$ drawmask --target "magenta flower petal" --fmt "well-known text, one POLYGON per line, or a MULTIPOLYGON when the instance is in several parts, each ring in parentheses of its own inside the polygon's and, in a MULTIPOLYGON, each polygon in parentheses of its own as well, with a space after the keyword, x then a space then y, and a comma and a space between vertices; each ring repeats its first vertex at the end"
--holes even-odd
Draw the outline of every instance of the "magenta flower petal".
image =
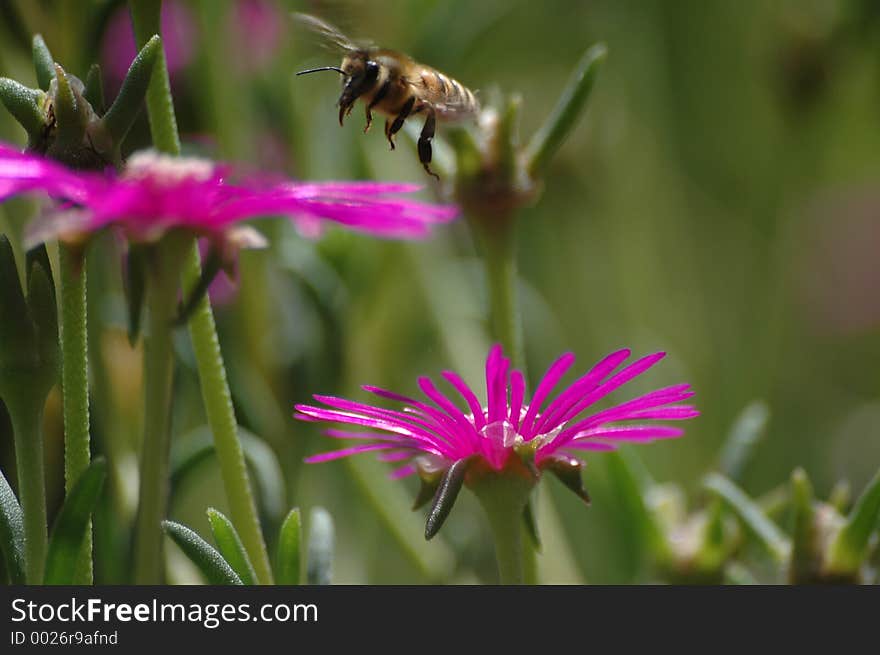
POLYGON ((305 460, 308 463, 317 463, 330 461, 351 455, 370 451, 383 450, 393 447, 383 443, 377 443, 375 444, 366 444, 345 449, 324 453, 310 457, 305 460))
POLYGON ((548 405, 538 422, 536 429, 540 432, 546 432, 556 427, 558 423, 564 422, 563 417, 589 392, 598 387, 602 380, 628 358, 631 353, 629 349, 623 349, 610 354, 598 363, 586 374, 577 380, 548 405))
MULTIPOLYGON (((614 450, 619 442, 643 443, 682 436, 682 428, 643 422, 690 419, 700 414, 693 406, 678 404, 694 395, 688 384, 665 387, 578 419, 586 408, 652 367, 665 355, 661 353, 646 356, 612 374, 631 355, 628 349, 610 354, 548 403, 549 395, 575 361, 571 353, 564 354, 552 364, 537 386, 534 395, 527 402, 524 377, 519 370, 510 370, 510 363, 497 344, 488 352, 485 370, 486 402, 482 405, 476 393, 456 374, 446 370, 442 375, 460 395, 466 410, 439 390, 427 376, 418 379, 419 388, 432 404, 370 385, 362 388, 384 399, 404 404, 403 411, 391 410, 329 396, 314 396, 329 409, 298 404, 296 417, 306 420, 325 420, 370 430, 362 433, 333 429, 329 436, 366 441, 362 445, 333 452, 343 457, 374 449, 386 452, 379 457, 387 461, 410 461, 392 474, 399 478, 417 472, 434 474, 465 458, 479 458, 492 470, 501 471, 513 455, 524 457, 531 455, 538 467, 562 455, 570 459, 573 452, 614 450)), ((307 459, 311 462, 333 459, 330 452, 307 459)))
POLYGON ((522 421, 522 425, 521 429, 524 437, 528 439, 532 436, 534 427, 534 420, 539 410, 542 403, 553 388, 572 365, 575 359, 573 353, 566 353, 553 363, 544 376, 538 386, 533 397, 526 414, 522 421))
POLYGON ((610 443, 599 441, 576 441, 567 445, 566 448, 571 449, 593 451, 613 451, 617 449, 616 445, 610 443))
POLYGON ((409 464, 398 468, 393 471, 389 474, 389 477, 394 480, 402 479, 406 477, 410 476, 416 473, 418 469, 413 465, 409 464))
POLYGON ((451 371, 444 371, 442 375, 461 395, 467 404, 472 414, 472 418, 475 422, 475 428, 479 431, 485 424, 485 419, 483 415, 482 407, 476 395, 457 374, 451 371))
POLYGON ((645 441, 662 438, 673 438, 682 436, 684 431, 680 428, 667 426, 647 425, 632 425, 624 427, 607 427, 591 429, 578 434, 574 437, 573 442, 595 438, 610 440, 633 441, 645 441))
POLYGON ((373 182, 299 182, 287 180, 255 179, 236 184, 227 181, 229 168, 207 160, 169 157, 151 152, 134 153, 120 174, 109 172, 102 174, 74 171, 42 157, 0 144, 0 200, 22 193, 41 193, 63 202, 27 228, 29 246, 50 239, 86 238, 92 233, 113 225, 132 242, 155 242, 171 229, 185 229, 233 252, 243 245, 240 238, 231 237, 240 222, 261 216, 284 215, 299 225, 308 225, 313 232, 327 221, 378 237, 411 239, 428 237, 433 226, 453 220, 458 215, 457 207, 426 203, 402 197, 419 189, 417 185, 373 182))
POLYGON ((94 189, 90 186, 101 180, 99 175, 77 173, 49 159, 26 154, 7 144, 0 143, 0 202, 14 195, 32 192, 42 192, 53 198, 63 198, 78 201, 94 189))

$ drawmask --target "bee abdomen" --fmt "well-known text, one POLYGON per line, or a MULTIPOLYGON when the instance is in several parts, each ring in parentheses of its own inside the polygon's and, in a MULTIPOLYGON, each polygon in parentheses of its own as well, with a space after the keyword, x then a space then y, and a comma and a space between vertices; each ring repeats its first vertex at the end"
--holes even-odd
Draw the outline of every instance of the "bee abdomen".
POLYGON ((477 113, 479 109, 479 103, 471 90, 454 79, 447 76, 440 72, 435 70, 430 77, 423 75, 423 82, 427 88, 433 87, 435 94, 443 100, 438 103, 437 111, 440 116, 449 119, 466 117, 477 113))

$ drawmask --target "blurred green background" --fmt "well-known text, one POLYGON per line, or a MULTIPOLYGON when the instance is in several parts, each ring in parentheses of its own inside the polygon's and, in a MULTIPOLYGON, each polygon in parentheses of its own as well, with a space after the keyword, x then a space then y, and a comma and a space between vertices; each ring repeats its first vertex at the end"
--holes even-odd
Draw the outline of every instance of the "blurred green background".
MULTIPOLYGON (((245 170, 273 171, 308 179, 371 178, 425 182, 427 200, 437 191, 418 164, 412 140, 389 153, 380 125, 365 136, 359 110, 340 129, 335 115, 338 81, 332 76, 292 77, 296 70, 339 62, 286 16, 291 9, 318 14, 349 33, 408 53, 477 89, 486 104, 499 94, 521 93, 523 139, 541 125, 585 48, 600 40, 610 49, 585 118, 551 165, 540 202, 520 215, 520 284, 529 370, 533 380, 565 349, 578 354, 577 374, 616 347, 670 353, 664 364, 614 396, 616 400, 681 380, 693 383, 702 417, 688 424, 686 437, 637 450, 654 479, 681 483, 698 500, 700 478, 717 464, 719 449, 736 415, 752 400, 764 399, 772 412, 767 434, 750 461, 741 485, 758 496, 786 480, 794 466, 805 467, 822 497, 842 478, 859 491, 880 463, 880 385, 874 362, 880 361, 880 187, 880 89, 877 3, 866 0, 689 0, 650 2, 631 0, 343 1, 297 2, 193 0, 167 3, 165 36, 180 127, 187 151, 234 162, 245 170)), ((415 482, 392 482, 370 457, 305 467, 302 457, 335 446, 313 426, 292 421, 292 405, 320 392, 363 398, 362 382, 415 394, 416 376, 454 367, 479 389, 487 342, 481 269, 464 224, 443 228, 423 244, 381 242, 330 227, 320 241, 306 240, 281 219, 258 223, 273 245, 242 256, 239 292, 216 309, 238 420, 279 458, 285 485, 267 484, 260 497, 269 536, 288 507, 326 506, 337 522, 335 581, 355 584, 494 581, 491 542, 477 504, 465 493, 437 540, 423 542, 423 512, 409 512, 415 482)), ((133 510, 140 421, 140 355, 126 344, 118 258, 93 256, 89 267, 94 449, 108 453, 114 470, 110 496, 97 522, 98 583, 126 579, 124 527, 133 510)), ((546 543, 541 565, 545 582, 631 582, 647 579, 625 510, 609 486, 602 454, 590 456, 584 480, 595 502, 588 510, 552 479, 543 485, 539 519, 546 543)), ((124 51, 125 7, 122 2, 5 0, 0 1, 0 74, 33 84, 29 37, 38 31, 67 70, 83 77, 91 61, 103 62, 108 98, 133 54, 124 51)), ((207 535, 206 506, 225 507, 214 463, 206 462, 175 487, 171 515, 207 535)), ((174 423, 176 447, 185 448, 204 421, 186 332, 179 334, 174 423)), ((50 500, 57 504, 63 488, 57 398, 47 414, 50 500)), ((168 547, 172 581, 194 580, 176 548, 168 547)), ((0 209, 11 230, 33 209, 17 202, 0 209)), ((0 111, 0 139, 23 144, 23 132, 0 111)), ((145 118, 127 142, 130 150, 149 145, 145 118)), ((9 425, 1 429, 3 470, 13 462, 9 425)), ((94 251, 108 253, 118 246, 108 237, 94 251)))

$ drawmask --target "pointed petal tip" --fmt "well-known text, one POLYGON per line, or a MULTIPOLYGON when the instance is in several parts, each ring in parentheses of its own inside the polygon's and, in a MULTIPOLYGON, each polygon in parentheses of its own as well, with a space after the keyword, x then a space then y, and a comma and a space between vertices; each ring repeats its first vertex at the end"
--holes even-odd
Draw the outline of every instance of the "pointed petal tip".
POLYGON ((292 415, 293 418, 298 420, 312 422, 316 422, 321 419, 314 417, 312 413, 320 409, 304 404, 296 404, 294 407, 294 412, 292 415))

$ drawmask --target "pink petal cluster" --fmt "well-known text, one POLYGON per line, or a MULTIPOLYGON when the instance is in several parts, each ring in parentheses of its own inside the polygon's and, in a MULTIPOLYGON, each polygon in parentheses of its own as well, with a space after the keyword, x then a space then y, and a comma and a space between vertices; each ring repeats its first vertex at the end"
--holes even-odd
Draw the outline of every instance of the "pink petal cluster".
POLYGON ((241 243, 242 231, 233 229, 241 221, 259 216, 283 215, 314 232, 325 220, 378 237, 412 239, 425 238, 434 224, 451 221, 457 214, 456 207, 436 205, 398 197, 419 190, 418 185, 371 182, 302 182, 287 180, 256 180, 235 184, 226 181, 228 169, 208 160, 170 157, 150 151, 133 154, 120 174, 75 171, 36 155, 20 153, 14 148, 0 143, 0 202, 15 194, 42 192, 61 202, 51 211, 34 221, 28 230, 29 246, 52 239, 82 240, 92 233, 110 226, 120 228, 129 241, 154 242, 170 229, 182 229, 217 240, 227 240, 234 234, 238 245, 255 245, 252 241, 241 243))
POLYGON ((502 470, 514 453, 532 452, 538 468, 560 457, 575 461, 581 451, 614 449, 619 442, 646 442, 683 435, 681 428, 644 422, 690 419, 700 414, 693 406, 678 404, 694 395, 688 383, 659 389, 623 403, 585 415, 595 403, 656 364, 666 353, 651 354, 619 368, 631 356, 626 348, 610 354, 548 402, 551 392, 576 359, 570 352, 559 357, 542 378, 528 401, 522 372, 511 368, 499 345, 492 347, 486 362, 486 405, 482 404, 472 389, 455 372, 443 371, 443 377, 456 390, 469 410, 463 411, 426 376, 417 381, 429 403, 369 385, 361 388, 383 398, 404 404, 403 410, 387 409, 331 396, 313 396, 326 407, 296 405, 296 418, 309 421, 326 421, 366 428, 369 432, 328 429, 328 437, 366 441, 359 445, 314 456, 305 461, 322 462, 369 451, 381 451, 381 460, 407 463, 391 475, 400 478, 417 472, 430 473, 445 470, 456 461, 477 455, 496 471, 502 470))

